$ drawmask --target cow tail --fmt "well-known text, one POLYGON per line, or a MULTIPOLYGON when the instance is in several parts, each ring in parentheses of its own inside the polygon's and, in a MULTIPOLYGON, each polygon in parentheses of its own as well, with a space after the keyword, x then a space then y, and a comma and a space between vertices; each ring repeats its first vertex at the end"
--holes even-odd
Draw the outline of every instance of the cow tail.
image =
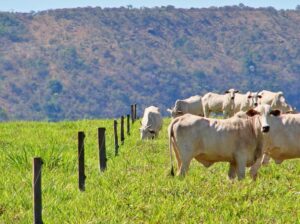
POLYGON ((171 170, 170 172, 171 176, 175 176, 174 171, 173 162, 172 147, 173 143, 172 145, 172 139, 174 136, 173 128, 174 122, 172 122, 170 126, 169 133, 168 132, 169 136, 168 135, 169 139, 169 143, 170 157, 171 170))

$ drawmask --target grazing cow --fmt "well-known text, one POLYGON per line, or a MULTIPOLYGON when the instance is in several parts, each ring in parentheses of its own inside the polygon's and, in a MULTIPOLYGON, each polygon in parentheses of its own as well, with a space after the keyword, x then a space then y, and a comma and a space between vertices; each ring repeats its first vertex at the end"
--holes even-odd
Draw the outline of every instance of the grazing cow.
POLYGON ((266 104, 270 105, 273 110, 278 109, 276 110, 280 110, 284 113, 288 112, 289 111, 293 111, 293 108, 289 105, 287 104, 283 95, 283 92, 279 91, 280 92, 273 92, 265 90, 259 92, 260 97, 261 95, 260 104, 266 104))
POLYGON ((227 91, 226 91, 224 95, 222 95, 210 92, 206 94, 202 97, 202 101, 204 114, 205 117, 209 117, 210 113, 213 112, 217 113, 219 112, 223 112, 224 118, 226 118, 232 116, 234 112, 234 103, 235 93, 240 92, 237 90, 231 89, 227 91))
POLYGON ((251 108, 256 107, 258 104, 258 99, 262 97, 257 93, 259 92, 247 92, 246 94, 242 94, 238 93, 235 94, 234 105, 234 113, 236 113, 240 111, 247 111, 251 108))
POLYGON ((262 135, 257 117, 249 113, 249 119, 243 119, 235 116, 228 119, 219 119, 205 118, 189 114, 184 115, 176 118, 170 123, 168 131, 170 152, 172 169, 170 174, 174 175, 172 157, 172 147, 174 149, 178 167, 178 175, 184 176, 188 170, 191 160, 194 158, 205 166, 207 167, 213 164, 213 163, 222 161, 230 163, 229 178, 234 179, 237 172, 239 181, 245 177, 245 170, 246 166, 252 166, 256 161, 258 159, 262 157, 262 135))
MULTIPOLYGON (((254 109, 255 113, 260 113, 262 115, 266 115, 267 119, 265 121, 261 121, 262 126, 269 127, 267 133, 263 135, 263 150, 264 156, 270 157, 274 159, 277 164, 279 164, 283 161, 287 159, 300 158, 300 120, 300 114, 281 114, 280 110, 275 110, 275 113, 269 105, 262 105, 254 109), (276 116, 269 116, 270 113, 276 116)), ((251 172, 253 176, 256 176, 259 168, 263 162, 265 158, 260 158, 251 168, 251 172)))
POLYGON ((149 106, 151 107, 147 107, 144 111, 144 114, 141 122, 141 126, 140 131, 141 135, 141 139, 153 139, 153 138, 158 136, 158 134, 162 127, 162 123, 163 121, 160 112, 159 108, 154 106, 149 106))
POLYGON ((202 102, 202 97, 198 95, 194 95, 196 96, 192 96, 189 98, 181 100, 176 100, 175 105, 173 109, 167 109, 168 112, 170 112, 171 116, 174 118, 182 115, 188 113, 201 116, 204 116, 202 102))

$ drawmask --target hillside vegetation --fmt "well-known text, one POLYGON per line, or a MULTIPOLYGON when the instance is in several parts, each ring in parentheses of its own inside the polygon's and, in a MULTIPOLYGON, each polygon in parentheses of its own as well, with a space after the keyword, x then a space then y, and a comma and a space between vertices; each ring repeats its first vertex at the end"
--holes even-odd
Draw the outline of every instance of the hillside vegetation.
POLYGON ((83 121, 50 123, 26 122, 14 122, 0 123, 0 168, 2 173, 0 177, 0 223, 11 223, 20 224, 33 222, 32 188, 32 157, 41 156, 44 161, 42 175, 43 219, 44 223, 76 223, 80 224, 91 223, 300 223, 300 165, 299 160, 284 161, 282 165, 277 165, 272 161, 268 166, 260 168, 259 177, 254 183, 248 175, 243 181, 231 181, 227 179, 228 163, 218 163, 207 169, 196 161, 192 162, 188 175, 184 179, 169 177, 170 165, 167 132, 168 119, 165 119, 163 129, 158 139, 153 141, 143 141, 139 140, 138 122, 135 123, 130 137, 126 136, 125 144, 120 147, 119 156, 115 157, 112 130, 113 120, 87 120, 83 121), (85 131, 85 154, 86 192, 78 191, 77 174, 77 134, 79 130, 85 131), (106 141, 108 160, 108 166, 105 173, 99 174, 97 134, 97 127, 107 127, 106 141))
POLYGON ((65 9, 26 13, 0 12, 0 120, 16 119, 33 120, 53 120, 108 117, 120 116, 131 103, 138 103, 140 112, 143 108, 151 104, 157 105, 164 111, 174 103, 176 99, 210 91, 220 92, 233 87, 242 91, 266 89, 276 91, 283 90, 289 103, 300 108, 299 94, 300 82, 300 10, 282 10, 278 11, 271 7, 254 9, 240 5, 241 6, 203 9, 177 9, 171 6, 158 8, 143 8, 139 9, 125 8, 87 8, 65 9))

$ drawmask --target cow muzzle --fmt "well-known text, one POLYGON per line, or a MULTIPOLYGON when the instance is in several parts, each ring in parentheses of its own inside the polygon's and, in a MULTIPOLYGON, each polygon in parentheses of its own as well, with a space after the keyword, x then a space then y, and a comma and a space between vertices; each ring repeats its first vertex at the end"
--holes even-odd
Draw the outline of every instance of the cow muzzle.
POLYGON ((257 105, 258 107, 258 103, 254 103, 255 108, 257 105))
POLYGON ((266 133, 269 132, 270 128, 270 126, 265 126, 263 127, 262 128, 262 132, 266 133))
POLYGON ((231 100, 234 100, 234 97, 231 97, 231 100))

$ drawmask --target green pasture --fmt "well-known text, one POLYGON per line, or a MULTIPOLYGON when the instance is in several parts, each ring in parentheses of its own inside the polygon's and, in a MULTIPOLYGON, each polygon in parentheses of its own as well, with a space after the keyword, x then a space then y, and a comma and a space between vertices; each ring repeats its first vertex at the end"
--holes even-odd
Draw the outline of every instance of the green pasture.
POLYGON ((125 144, 120 146, 119 156, 114 157, 113 128, 113 120, 89 120, 53 123, 41 122, 16 122, 0 123, 0 223, 33 223, 32 176, 32 158, 39 155, 44 161, 42 173, 43 212, 43 222, 49 224, 72 223, 76 224, 99 223, 300 223, 300 160, 289 160, 278 166, 273 162, 261 169, 257 181, 252 181, 248 174, 244 181, 230 181, 227 177, 228 164, 218 163, 207 169, 195 161, 191 165, 190 171, 184 179, 169 176, 170 162, 168 147, 167 126, 170 120, 165 118, 163 129, 158 139, 153 141, 140 141, 139 136, 139 121, 132 126, 131 136, 125 135, 125 144), (77 175, 77 131, 84 131, 86 135, 85 142, 85 152, 86 192, 80 192, 78 188, 77 175), (100 174, 98 164, 97 127, 107 127, 106 143, 108 162, 107 172, 100 174))

